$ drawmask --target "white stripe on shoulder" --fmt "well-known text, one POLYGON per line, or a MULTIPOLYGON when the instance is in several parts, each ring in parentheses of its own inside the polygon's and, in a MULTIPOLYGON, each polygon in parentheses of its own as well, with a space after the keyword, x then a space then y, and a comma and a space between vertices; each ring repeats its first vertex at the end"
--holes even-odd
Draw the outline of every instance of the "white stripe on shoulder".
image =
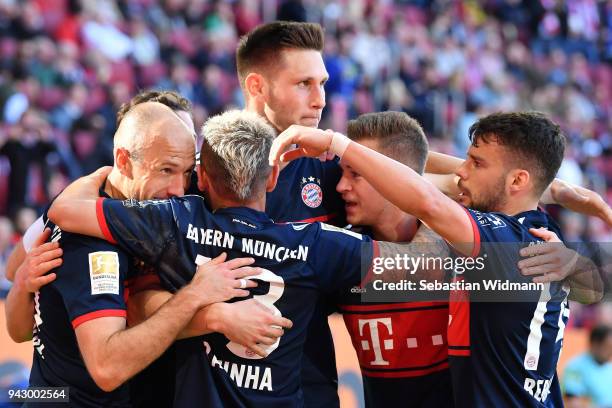
POLYGON ((26 253, 30 251, 35 241, 40 235, 44 230, 46 224, 42 217, 37 218, 33 224, 28 228, 24 234, 22 241, 26 253))

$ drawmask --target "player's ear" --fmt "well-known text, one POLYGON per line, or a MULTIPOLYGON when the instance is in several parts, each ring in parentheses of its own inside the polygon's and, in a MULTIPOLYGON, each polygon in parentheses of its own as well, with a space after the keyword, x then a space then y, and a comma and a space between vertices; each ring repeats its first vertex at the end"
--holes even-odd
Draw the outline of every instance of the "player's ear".
POLYGON ((276 186, 279 174, 279 166, 277 165, 272 166, 272 170, 269 175, 266 184, 266 192, 270 192, 273 191, 276 186))
POLYGON ((132 168, 131 164, 130 154, 128 150, 124 148, 117 148, 115 154, 115 167, 117 167, 122 175, 131 178, 132 176, 132 168))
POLYGON ((524 169, 515 169, 510 172, 508 176, 510 180, 509 187, 511 193, 520 192, 518 191, 523 191, 529 187, 531 182, 531 178, 529 172, 524 169))
POLYGON ((263 90, 265 83, 265 79, 260 73, 250 72, 245 79, 245 88, 249 97, 256 99, 261 99, 263 96, 263 90))
POLYGON ((208 178, 204 169, 204 166, 200 164, 196 166, 196 170, 198 182, 198 187, 202 192, 207 191, 208 187, 208 178))

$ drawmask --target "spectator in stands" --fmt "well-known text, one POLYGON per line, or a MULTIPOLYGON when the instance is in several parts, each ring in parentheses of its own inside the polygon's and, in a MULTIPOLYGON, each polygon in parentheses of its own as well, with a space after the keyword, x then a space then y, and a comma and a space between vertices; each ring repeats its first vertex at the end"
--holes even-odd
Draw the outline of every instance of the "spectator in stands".
POLYGON ((14 215, 17 210, 26 204, 30 204, 35 198, 31 200, 29 196, 29 189, 45 191, 46 157, 56 149, 51 133, 51 129, 41 111, 30 109, 23 114, 18 124, 8 128, 8 136, 3 144, 0 136, 0 156, 6 156, 11 166, 11 170, 8 182, 10 191, 8 205, 10 215, 14 215), (33 177, 34 165, 38 168, 38 177, 33 177), (32 184, 38 179, 38 187, 32 184))
POLYGON ((567 365, 563 377, 563 387, 568 407, 573 408, 594 406, 601 407, 612 407, 612 394, 609 389, 612 382, 612 334, 612 327, 601 325, 593 328, 590 334, 590 339, 589 351, 572 359, 567 365))

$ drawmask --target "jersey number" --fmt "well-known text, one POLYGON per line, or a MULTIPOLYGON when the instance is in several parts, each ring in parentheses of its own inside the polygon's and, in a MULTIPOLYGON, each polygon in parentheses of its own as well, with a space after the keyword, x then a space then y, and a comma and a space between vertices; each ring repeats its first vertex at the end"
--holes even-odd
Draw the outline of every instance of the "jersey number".
MULTIPOLYGON (((269 283, 269 289, 267 293, 262 295, 254 295, 253 298, 272 311, 275 316, 282 316, 281 312, 273 304, 280 299, 283 294, 285 285, 282 277, 266 269, 261 268, 261 274, 247 277, 244 279, 255 279, 267 282, 269 283)), ((264 358, 249 350, 245 347, 235 342, 228 342, 227 347, 233 354, 246 359, 259 359, 264 358)), ((280 341, 278 337, 275 343, 264 348, 268 355, 278 348, 280 341)), ((195 261, 198 266, 210 260, 209 258, 198 255, 195 261)))
MULTIPOLYGON (((266 269, 262 268, 262 272, 258 275, 247 277, 247 279, 255 279, 269 282, 269 290, 266 294, 253 296, 253 298, 268 308, 272 310, 275 316, 281 316, 281 312, 273 304, 280 299, 284 291, 284 282, 283 278, 266 269)), ((229 342, 227 347, 231 352, 240 357, 248 359, 261 359, 262 357, 245 348, 244 346, 234 342, 229 342)), ((264 349, 268 355, 278 348, 280 341, 280 336, 273 345, 268 346, 264 349)))

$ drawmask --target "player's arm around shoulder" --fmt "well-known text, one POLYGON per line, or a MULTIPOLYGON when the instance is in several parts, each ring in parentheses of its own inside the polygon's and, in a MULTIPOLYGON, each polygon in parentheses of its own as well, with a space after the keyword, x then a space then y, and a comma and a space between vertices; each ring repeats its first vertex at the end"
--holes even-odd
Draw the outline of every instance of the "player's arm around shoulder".
POLYGON ((63 230, 66 231, 103 238, 104 236, 97 220, 97 204, 99 193, 99 189, 110 172, 111 167, 104 167, 89 175, 82 177, 71 184, 54 200, 48 211, 48 218, 63 230))
POLYGON ((431 230, 438 234, 462 253, 471 255, 476 237, 472 219, 466 209, 445 195, 434 185, 408 167, 384 155, 357 143, 351 142, 346 151, 343 160, 369 181, 375 189, 400 209, 415 216, 425 223, 431 230))
POLYGON ((72 320, 80 350, 87 368, 97 385, 104 391, 112 391, 147 366, 162 354, 172 343, 180 332, 189 322, 197 311, 210 304, 248 295, 247 291, 243 289, 249 284, 242 285, 242 281, 247 276, 258 274, 256 268, 248 267, 252 259, 239 259, 224 263, 225 253, 210 262, 199 267, 192 281, 163 304, 152 316, 141 323, 126 329, 126 314, 117 298, 109 302, 115 302, 116 313, 109 313, 105 310, 102 317, 90 314, 91 318, 75 323, 78 319, 72 320), (233 262, 237 270, 226 267, 229 262, 233 262), (229 270, 218 270, 224 267, 229 270))
MULTIPOLYGON (((452 256, 451 250, 445 240, 425 225, 421 225, 410 242, 402 243, 378 241, 379 255, 383 262, 386 259, 397 259, 398 255, 401 259, 421 259, 425 260, 436 259, 443 259, 452 256)), ((418 264, 417 268, 413 270, 408 269, 404 266, 395 265, 395 262, 391 268, 385 268, 385 273, 381 275, 383 281, 390 282, 398 282, 404 280, 414 281, 417 282, 423 280, 432 282, 435 281, 443 281, 445 277, 445 271, 439 268, 435 262, 423 262, 418 264)))
MULTIPOLYGON (((292 322, 285 318, 274 315, 272 311, 254 299, 250 299, 232 303, 218 302, 207 306, 199 310, 177 336, 178 339, 198 336, 214 332, 222 333, 230 340, 244 346, 265 358, 267 354, 261 345, 270 345, 275 343, 277 338, 284 334, 283 330, 291 328, 292 322)), ((130 326, 141 323, 151 316, 174 295, 157 285, 157 287, 150 287, 146 290, 137 292, 131 296, 128 302, 128 321, 130 326)), ((255 283, 245 279, 247 287, 253 287, 255 283)), ((236 270, 241 269, 237 265, 236 270)))
POLYGON ((566 281, 570 286, 569 299, 585 304, 595 303, 602 300, 604 293, 604 281, 602 277, 606 273, 591 260, 573 249, 566 246, 553 231, 532 228, 529 233, 544 240, 545 244, 529 246, 521 249, 520 254, 523 258, 518 264, 522 274, 526 276, 532 276, 534 282, 541 283, 560 281, 566 281))
POLYGON ((477 239, 471 217, 462 206, 445 195, 423 177, 407 166, 361 144, 350 141, 347 137, 336 132, 325 131, 293 125, 278 136, 273 143, 270 153, 270 164, 276 164, 279 160, 286 161, 305 156, 315 157, 328 150, 339 156, 343 162, 349 165, 387 199, 402 210, 419 218, 438 234, 462 253, 472 254, 477 239), (294 144, 298 144, 298 148, 288 150, 294 144))
POLYGON ((19 241, 15 246, 11 252, 7 261, 6 265, 6 269, 5 276, 9 281, 14 282, 15 276, 18 268, 24 261, 26 256, 26 252, 22 241, 19 241))
POLYGON ((32 249, 37 240, 44 231, 45 227, 45 223, 42 216, 37 218, 33 224, 29 226, 21 240, 17 243, 11 252, 7 261, 5 274, 7 279, 12 282, 15 278, 16 271, 22 264, 26 258, 27 253, 32 249))

